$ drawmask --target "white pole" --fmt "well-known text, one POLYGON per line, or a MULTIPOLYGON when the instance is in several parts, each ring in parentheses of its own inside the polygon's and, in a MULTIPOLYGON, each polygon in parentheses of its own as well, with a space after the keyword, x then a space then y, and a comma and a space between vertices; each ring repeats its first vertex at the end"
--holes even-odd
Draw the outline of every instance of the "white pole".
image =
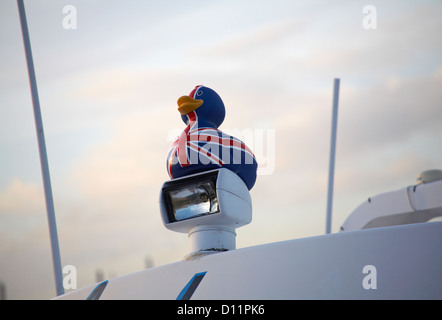
POLYGON ((25 11, 23 0, 17 0, 21 25, 28 70, 34 113, 40 157, 41 166, 45 196, 47 213, 49 228, 54 270, 57 296, 64 293, 61 262, 58 240, 52 192, 47 155, 40 106, 36 80, 31 48, 29 35, 25 11))
POLYGON ((326 234, 331 233, 331 219, 332 215, 333 195, 334 174, 335 162, 336 137, 337 127, 338 105, 339 95, 340 79, 336 78, 334 81, 333 107, 332 117, 331 140, 330 152, 329 169, 328 190, 327 201, 326 224, 326 234))

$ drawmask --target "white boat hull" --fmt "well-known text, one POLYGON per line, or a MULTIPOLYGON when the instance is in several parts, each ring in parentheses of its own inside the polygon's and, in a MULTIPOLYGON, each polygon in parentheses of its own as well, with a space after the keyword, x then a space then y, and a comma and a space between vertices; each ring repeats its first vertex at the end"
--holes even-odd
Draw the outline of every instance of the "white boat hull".
MULTIPOLYGON (((99 299, 175 299, 179 298, 232 300, 233 299, 301 299, 442 299, 442 249, 442 221, 399 226, 369 229, 318 236, 262 245, 204 256, 191 261, 182 261, 146 270, 109 280, 99 299), (202 278, 186 295, 182 296, 195 274, 203 274, 202 278)), ((94 284, 58 297, 56 299, 87 299, 98 284, 94 284)))

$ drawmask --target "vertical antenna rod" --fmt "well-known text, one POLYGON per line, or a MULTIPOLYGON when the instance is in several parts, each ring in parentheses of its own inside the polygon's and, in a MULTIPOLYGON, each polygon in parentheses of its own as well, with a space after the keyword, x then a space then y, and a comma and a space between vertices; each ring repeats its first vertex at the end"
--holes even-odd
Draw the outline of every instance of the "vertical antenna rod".
POLYGON ((328 191, 327 200, 326 225, 326 234, 331 233, 331 218, 332 214, 333 194, 334 175, 335 161, 336 138, 337 126, 338 105, 339 95, 340 79, 335 77, 334 82, 333 107, 332 119, 331 138, 329 169, 328 191))
POLYGON ((58 240, 52 192, 47 155, 40 106, 36 80, 29 35, 25 11, 23 0, 17 0, 23 39, 27 63, 34 113, 38 142, 45 195, 47 213, 49 228, 54 270, 57 296, 64 293, 61 263, 58 240))

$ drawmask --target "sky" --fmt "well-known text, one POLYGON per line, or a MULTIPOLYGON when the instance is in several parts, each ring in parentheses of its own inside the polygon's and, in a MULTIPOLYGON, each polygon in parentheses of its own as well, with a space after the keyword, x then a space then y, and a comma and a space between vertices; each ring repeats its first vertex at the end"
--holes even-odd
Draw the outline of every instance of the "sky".
MULTIPOLYGON (((176 100, 200 84, 210 87, 220 95, 226 107, 226 117, 219 129, 244 140, 258 157, 259 175, 251 194, 253 205, 253 222, 237 230, 237 248, 325 234, 325 224, 333 87, 334 78, 341 78, 338 120, 332 227, 336 233, 348 215, 370 196, 415 184, 418 173, 428 169, 442 169, 442 19, 442 3, 438 1, 328 1, 255 0, 183 1, 39 0, 25 2, 48 155, 62 264, 76 266, 78 288, 96 282, 96 273, 100 272, 108 279, 144 269, 148 260, 157 266, 181 260, 190 251, 187 236, 164 229, 159 212, 159 190, 168 177, 165 163, 168 149, 184 126, 177 110, 176 100), (62 11, 68 5, 74 6, 76 20, 72 11, 62 11), (375 11, 362 11, 369 4, 375 11)), ((16 1, 2 0, 0 7, 0 282, 5 286, 7 299, 47 299, 56 295, 41 171, 29 83, 16 1)))

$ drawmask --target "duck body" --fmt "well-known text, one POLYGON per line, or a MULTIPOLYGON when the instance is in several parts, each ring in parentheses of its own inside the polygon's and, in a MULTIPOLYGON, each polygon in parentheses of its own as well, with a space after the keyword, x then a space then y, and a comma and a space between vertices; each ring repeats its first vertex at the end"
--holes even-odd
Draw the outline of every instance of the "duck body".
POLYGON ((169 176, 173 179, 200 172, 220 168, 226 168, 237 174, 245 183, 250 191, 256 181, 257 167, 257 162, 253 153, 242 141, 219 130, 218 127, 223 121, 225 116, 225 108, 221 99, 217 93, 208 87, 198 86, 187 96, 183 96, 178 99, 178 110, 181 114, 182 120, 186 123, 186 127, 175 142, 172 145, 167 156, 167 169, 169 176))

